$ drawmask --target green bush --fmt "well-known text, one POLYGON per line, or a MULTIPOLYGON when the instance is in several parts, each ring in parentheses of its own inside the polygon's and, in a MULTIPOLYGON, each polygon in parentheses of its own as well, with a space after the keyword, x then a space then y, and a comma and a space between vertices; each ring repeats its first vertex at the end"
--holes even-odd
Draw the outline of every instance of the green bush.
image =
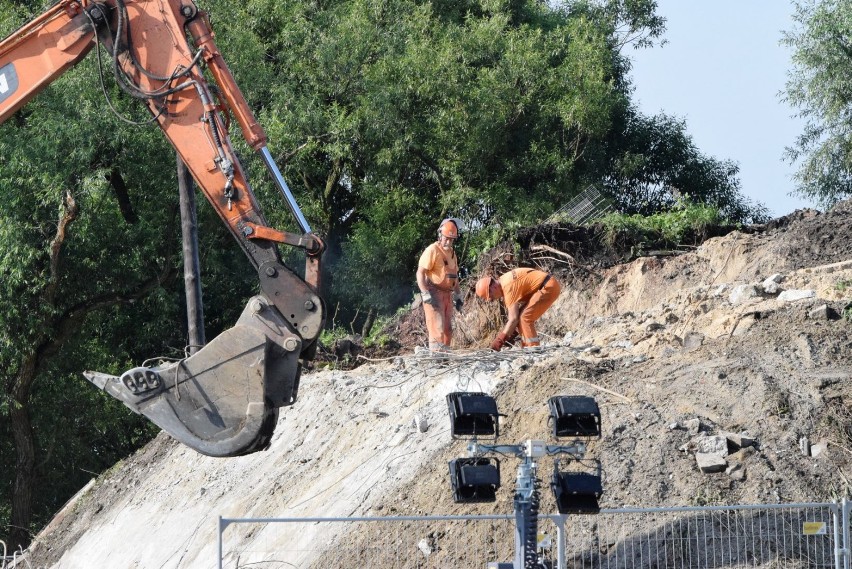
POLYGON ((681 244, 690 236, 704 234, 709 226, 727 224, 729 220, 723 219, 718 208, 702 204, 697 204, 682 198, 671 210, 647 216, 637 214, 629 215, 616 213, 610 214, 596 221, 604 228, 604 242, 611 247, 621 240, 638 243, 662 241, 669 246, 681 244))

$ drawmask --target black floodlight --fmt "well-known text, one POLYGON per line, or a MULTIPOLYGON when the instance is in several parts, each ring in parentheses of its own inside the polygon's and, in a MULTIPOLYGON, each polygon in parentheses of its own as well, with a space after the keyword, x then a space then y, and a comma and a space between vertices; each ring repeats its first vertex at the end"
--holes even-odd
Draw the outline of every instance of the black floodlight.
POLYGON ((594 398, 586 396, 554 396, 549 399, 548 403, 550 410, 550 419, 553 424, 553 433, 555 437, 601 437, 601 418, 599 408, 594 398))
POLYGON ((599 467, 596 474, 585 472, 560 472, 555 465, 551 485, 559 514, 596 514, 600 512, 599 500, 603 491, 599 467))
POLYGON ((455 503, 473 503, 492 502, 496 501, 496 492, 500 485, 500 477, 499 460, 483 457, 473 457, 469 458, 459 458, 449 462, 449 468, 455 503))
POLYGON ((455 392, 447 395, 448 408, 451 421, 451 433, 453 437, 460 436, 499 436, 498 413, 496 402, 493 397, 483 393, 467 392, 455 392))

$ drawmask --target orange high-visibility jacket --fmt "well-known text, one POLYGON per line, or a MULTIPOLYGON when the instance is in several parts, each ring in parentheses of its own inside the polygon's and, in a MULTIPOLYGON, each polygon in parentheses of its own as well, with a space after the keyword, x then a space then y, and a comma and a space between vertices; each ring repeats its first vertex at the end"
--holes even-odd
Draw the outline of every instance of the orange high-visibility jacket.
POLYGON ((438 289, 450 291, 454 290, 458 281, 458 265, 454 250, 451 250, 449 255, 445 254, 437 241, 425 249, 419 260, 418 267, 425 269, 427 281, 438 289))
POLYGON ((498 278, 504 297, 504 302, 507 307, 519 302, 527 303, 532 296, 539 290, 544 282, 548 277, 548 273, 536 269, 528 268, 520 268, 509 271, 498 278))

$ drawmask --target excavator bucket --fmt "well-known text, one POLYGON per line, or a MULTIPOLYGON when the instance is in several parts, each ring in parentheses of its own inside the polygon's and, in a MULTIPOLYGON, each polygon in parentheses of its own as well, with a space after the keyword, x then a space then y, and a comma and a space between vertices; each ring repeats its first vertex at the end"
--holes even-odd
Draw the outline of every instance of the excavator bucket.
POLYGON ((262 295, 252 298, 234 327, 225 331, 192 356, 180 361, 158 366, 133 368, 118 376, 89 371, 83 373, 88 380, 122 402, 135 412, 144 415, 180 442, 206 455, 218 457, 239 456, 267 448, 278 418, 278 407, 295 403, 301 367, 298 359, 301 349, 301 338, 292 332, 278 311, 262 295))

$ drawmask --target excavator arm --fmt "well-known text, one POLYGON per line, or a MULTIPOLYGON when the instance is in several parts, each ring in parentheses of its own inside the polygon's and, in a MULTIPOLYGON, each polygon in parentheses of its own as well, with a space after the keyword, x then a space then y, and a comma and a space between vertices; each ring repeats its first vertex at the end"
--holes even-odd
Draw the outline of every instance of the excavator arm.
POLYGON ((61 0, 0 43, 0 124, 99 44, 111 55, 113 76, 124 91, 147 106, 160 129, 177 151, 205 195, 258 272, 261 293, 250 300, 234 327, 223 332, 195 354, 181 361, 134 368, 118 376, 85 371, 87 379, 158 425, 178 440, 207 456, 237 456, 266 448, 278 419, 278 408, 295 403, 302 363, 314 357, 317 338, 325 322, 325 306, 319 294, 320 259, 325 245, 312 232, 266 146, 266 137, 218 50, 206 15, 190 0, 61 0), (294 234, 269 228, 231 143, 224 119, 202 70, 207 69, 251 148, 258 152, 277 187, 282 193, 302 233, 294 234), (282 262, 278 243, 304 248, 307 257, 304 280, 282 262))

